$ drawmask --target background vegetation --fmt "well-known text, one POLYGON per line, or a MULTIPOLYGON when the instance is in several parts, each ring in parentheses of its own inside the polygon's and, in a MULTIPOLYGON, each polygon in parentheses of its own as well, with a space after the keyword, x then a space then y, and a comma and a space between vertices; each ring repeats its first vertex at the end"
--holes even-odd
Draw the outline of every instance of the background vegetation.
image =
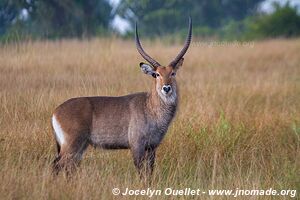
MULTIPOLYGON (((287 189, 300 191, 300 68, 299 11, 288 3, 284 5, 274 4, 274 12, 264 13, 260 11, 259 6, 262 0, 234 0, 230 1, 218 0, 187 1, 177 0, 162 1, 152 0, 123 0, 116 6, 105 0, 0 0, 0 195, 0 199, 120 199, 112 195, 111 190, 116 187, 137 189, 192 188, 204 190, 213 189, 287 189), (123 17, 132 25, 138 21, 142 37, 149 37, 141 40, 148 53, 162 63, 168 63, 182 47, 181 39, 186 36, 187 18, 190 14, 194 20, 193 41, 185 57, 185 62, 178 75, 180 107, 177 116, 158 150, 157 162, 152 185, 148 186, 141 183, 134 168, 129 151, 107 151, 89 148, 80 167, 72 178, 68 179, 62 174, 55 178, 51 175, 50 166, 56 152, 56 148, 50 121, 54 108, 69 98, 77 96, 109 95, 118 96, 150 89, 153 80, 140 72, 138 65, 142 60, 135 48, 131 30, 121 36, 112 26, 112 20, 117 16, 123 17), (235 42, 219 42, 214 40, 235 40, 235 42), (238 42, 247 39, 251 42, 238 42), (172 44, 168 43, 170 37, 172 44)), ((250 199, 275 199, 271 196, 254 197, 250 199)), ((208 196, 201 196, 201 199, 213 199, 208 196)), ((280 195, 277 199, 290 199, 280 195)), ((237 199, 249 199, 248 195, 237 199)), ((218 199, 231 199, 223 196, 218 199)), ((161 197, 165 199, 171 199, 167 196, 161 197)), ((178 199, 187 199, 183 196, 178 199)))
MULTIPOLYGON (((26 39, 50 39, 73 38, 90 38, 96 36, 101 36, 118 35, 119 33, 113 28, 111 23, 116 16, 121 17, 126 20, 132 27, 137 20, 140 25, 140 30, 144 35, 152 38, 156 36, 160 36, 184 37, 186 31, 187 19, 189 15, 194 19, 193 23, 194 27, 194 36, 226 40, 248 40, 281 37, 295 37, 300 35, 300 15, 296 7, 293 7, 288 1, 284 6, 278 3, 274 3, 275 12, 265 13, 261 11, 260 6, 265 0, 236 0, 232 1, 216 0, 203 0, 199 1, 187 0, 186 1, 178 0, 161 1, 155 0, 122 0, 117 4, 112 4, 113 1, 103 0, 67 0, 63 1, 57 0, 2 0, 0 3, 0 39, 3 41, 18 41, 26 39)), ((132 37, 132 28, 121 36, 132 37)))
MULTIPOLYGON (((163 189, 167 187, 180 188, 198 188, 205 191, 212 189, 295 189, 299 192, 300 184, 299 176, 300 172, 300 78, 299 58, 300 40, 277 40, 243 45, 214 45, 210 46, 193 44, 186 56, 185 62, 177 76, 180 89, 180 107, 176 117, 159 149, 153 183, 150 187, 156 189, 163 189)), ((81 167, 69 182, 62 174, 55 179, 50 173, 50 165, 56 153, 56 149, 50 121, 54 108, 67 99, 76 96, 109 95, 123 95, 128 93, 148 90, 152 85, 152 78, 141 73, 137 64, 142 60, 136 50, 133 42, 111 39, 80 41, 74 40, 50 42, 34 42, 5 45, 0 48, 0 175, 0 199, 119 199, 111 194, 113 187, 140 189, 149 187, 139 182, 129 151, 108 151, 89 148, 85 155, 81 167)), ((145 44, 145 48, 162 63, 166 63, 178 53, 182 45, 166 46, 160 41, 145 44)), ((270 196, 254 197, 250 199, 274 199, 270 196)), ((201 196, 201 199, 212 199, 208 196, 201 196)), ((248 195, 238 199, 249 199, 248 195)), ((289 199, 289 197, 278 197, 278 199, 289 199)), ((170 199, 164 196, 160 198, 170 199)), ((219 199, 227 199, 223 196, 219 199)))

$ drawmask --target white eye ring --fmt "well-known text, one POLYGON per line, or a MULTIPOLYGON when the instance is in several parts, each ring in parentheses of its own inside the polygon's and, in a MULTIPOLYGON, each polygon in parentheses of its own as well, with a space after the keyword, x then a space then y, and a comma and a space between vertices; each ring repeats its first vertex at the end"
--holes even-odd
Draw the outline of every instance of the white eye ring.
POLYGON ((176 72, 172 72, 171 75, 172 76, 176 76, 176 72))

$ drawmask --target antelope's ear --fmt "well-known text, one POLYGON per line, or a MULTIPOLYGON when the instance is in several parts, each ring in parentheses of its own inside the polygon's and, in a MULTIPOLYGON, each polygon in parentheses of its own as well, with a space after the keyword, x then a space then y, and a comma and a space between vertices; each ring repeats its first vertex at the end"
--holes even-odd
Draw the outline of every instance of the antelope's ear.
POLYGON ((183 65, 184 58, 181 58, 174 68, 174 70, 178 71, 177 70, 183 65))
POLYGON ((142 71, 143 72, 148 75, 154 76, 152 75, 156 73, 155 72, 154 66, 153 68, 151 65, 141 62, 140 65, 140 67, 142 71))

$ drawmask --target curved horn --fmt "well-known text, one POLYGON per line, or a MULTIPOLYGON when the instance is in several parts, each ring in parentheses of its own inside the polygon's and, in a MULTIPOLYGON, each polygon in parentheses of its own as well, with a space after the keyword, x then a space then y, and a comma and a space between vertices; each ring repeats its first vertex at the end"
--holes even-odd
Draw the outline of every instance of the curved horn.
POLYGON ((152 66, 157 67, 161 66, 161 65, 147 54, 143 49, 139 40, 139 38, 137 28, 137 22, 135 25, 135 36, 136 46, 138 51, 145 60, 149 62, 152 66))
POLYGON ((173 67, 177 66, 176 65, 183 56, 184 56, 188 49, 191 42, 192 36, 192 20, 190 16, 189 18, 189 29, 187 37, 183 48, 177 56, 169 65, 173 67))

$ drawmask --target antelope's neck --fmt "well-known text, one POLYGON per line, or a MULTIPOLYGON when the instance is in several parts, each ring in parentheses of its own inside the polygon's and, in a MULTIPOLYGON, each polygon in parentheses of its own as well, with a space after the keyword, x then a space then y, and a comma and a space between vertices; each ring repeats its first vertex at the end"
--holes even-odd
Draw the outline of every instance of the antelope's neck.
POLYGON ((158 93, 156 88, 156 84, 154 84, 154 86, 148 96, 148 99, 147 106, 150 112, 153 116, 157 118, 158 121, 164 121, 168 123, 170 123, 170 122, 175 115, 177 109, 178 99, 178 95, 176 85, 173 89, 171 96, 168 97, 162 96, 158 93))

